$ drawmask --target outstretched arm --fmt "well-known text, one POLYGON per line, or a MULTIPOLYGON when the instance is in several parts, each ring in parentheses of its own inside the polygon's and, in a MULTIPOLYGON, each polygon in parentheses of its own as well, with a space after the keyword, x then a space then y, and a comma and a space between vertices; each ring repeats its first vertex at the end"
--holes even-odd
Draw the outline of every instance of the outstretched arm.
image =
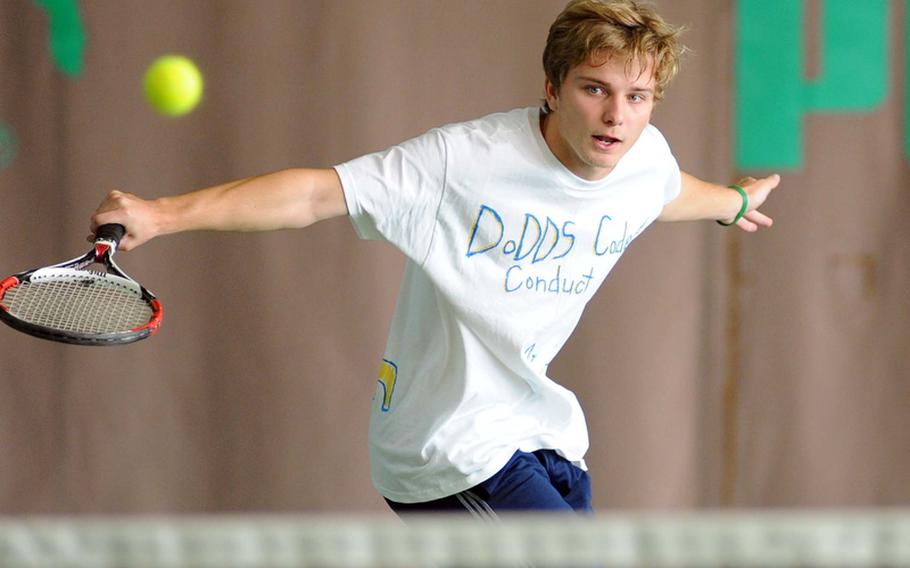
MULTIPOLYGON (((733 220, 742 206, 742 199, 740 193, 727 187, 703 181, 683 172, 681 193, 676 198, 665 206, 659 218, 663 221, 718 220, 728 222, 733 220)), ((760 179, 748 177, 737 182, 748 194, 748 208, 746 213, 735 225, 748 232, 755 232, 761 227, 771 227, 773 220, 758 210, 765 201, 770 193, 779 183, 780 177, 776 174, 760 179)))
POLYGON ((347 214, 347 209, 340 181, 334 169, 288 169, 260 176, 252 177, 179 195, 152 200, 146 200, 125 192, 112 191, 93 214, 90 228, 93 234, 98 226, 107 223, 120 223, 128 229, 120 244, 120 250, 130 250, 157 236, 191 230, 257 231, 304 227, 318 221, 347 214))

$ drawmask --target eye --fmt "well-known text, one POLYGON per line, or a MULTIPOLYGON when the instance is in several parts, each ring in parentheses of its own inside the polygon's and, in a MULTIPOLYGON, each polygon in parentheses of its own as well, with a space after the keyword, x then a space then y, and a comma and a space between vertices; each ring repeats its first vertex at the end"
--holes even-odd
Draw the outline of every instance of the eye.
POLYGON ((596 85, 590 85, 585 87, 586 93, 593 95, 603 95, 604 91, 603 87, 596 85))
POLYGON ((638 103, 645 102, 647 99, 646 95, 645 95, 641 93, 635 93, 630 95, 630 100, 634 103, 638 103))

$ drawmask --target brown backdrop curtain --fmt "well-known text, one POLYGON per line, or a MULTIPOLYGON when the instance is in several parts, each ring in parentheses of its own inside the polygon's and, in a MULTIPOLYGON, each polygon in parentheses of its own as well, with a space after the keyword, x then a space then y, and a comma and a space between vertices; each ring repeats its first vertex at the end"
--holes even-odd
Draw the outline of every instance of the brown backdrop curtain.
MULTIPOLYGON (((902 58, 895 57, 889 101, 872 115, 809 117, 805 167, 788 173, 766 210, 777 219, 773 230, 752 236, 711 223, 658 224, 638 240, 607 282, 550 372, 581 396, 593 439, 589 456, 598 508, 648 508, 891 505, 910 502, 910 319, 910 247, 908 169, 903 153, 902 58)), ((0 1, 0 123, 16 133, 19 149, 0 174, 0 272, 7 273, 79 254, 93 208, 111 188, 156 197, 286 167, 328 166, 418 134, 433 126, 539 102, 543 81, 539 60, 548 26, 565 2, 561 0, 160 0, 83 0, 79 5, 87 39, 84 72, 76 78, 61 74, 50 57, 48 15, 30 0, 0 1), (156 116, 141 98, 141 75, 152 58, 173 51, 194 58, 207 78, 205 102, 193 113, 177 121, 156 116)), ((347 219, 338 219, 301 231, 260 234, 188 234, 164 238, 119 258, 124 268, 148 284, 166 303, 165 325, 154 339, 123 348, 81 348, 48 343, 0 328, 0 513, 385 510, 369 481, 366 440, 367 413, 404 260, 391 246, 358 241, 347 219)), ((691 55, 655 116, 685 170, 721 182, 742 176, 732 165, 734 4, 720 0, 657 1, 668 20, 687 25, 691 55)), ((903 51, 902 3, 894 3, 893 53, 903 51)))

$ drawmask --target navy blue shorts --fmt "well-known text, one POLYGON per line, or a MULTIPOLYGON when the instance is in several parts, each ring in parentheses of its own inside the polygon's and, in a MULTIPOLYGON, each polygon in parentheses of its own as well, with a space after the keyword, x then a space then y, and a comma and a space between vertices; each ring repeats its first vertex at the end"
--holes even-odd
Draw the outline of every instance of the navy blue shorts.
POLYGON ((397 514, 447 512, 467 512, 475 516, 484 518, 494 516, 496 512, 592 512, 590 476, 586 472, 551 450, 540 450, 532 453, 517 451, 505 466, 491 478, 468 490, 437 500, 418 503, 404 504, 385 500, 397 514))

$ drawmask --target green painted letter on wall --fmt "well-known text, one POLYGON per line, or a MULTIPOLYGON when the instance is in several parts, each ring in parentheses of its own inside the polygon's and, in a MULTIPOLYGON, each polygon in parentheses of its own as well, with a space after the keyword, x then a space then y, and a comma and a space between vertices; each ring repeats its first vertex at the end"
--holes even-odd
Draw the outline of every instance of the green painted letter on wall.
POLYGON ((888 65, 887 42, 887 0, 822 0, 820 74, 812 81, 805 79, 804 64, 807 41, 804 32, 804 0, 738 0, 737 9, 735 157, 738 169, 773 168, 797 169, 803 164, 804 119, 807 114, 826 112, 833 113, 870 111, 883 103, 887 90, 888 65))

